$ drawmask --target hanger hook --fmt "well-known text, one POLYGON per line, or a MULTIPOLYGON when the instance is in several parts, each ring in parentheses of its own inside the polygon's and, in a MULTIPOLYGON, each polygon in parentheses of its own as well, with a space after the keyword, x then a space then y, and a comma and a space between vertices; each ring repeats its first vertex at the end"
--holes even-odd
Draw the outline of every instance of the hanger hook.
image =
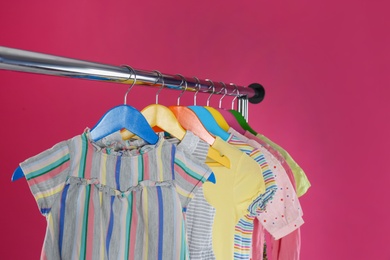
POLYGON ((206 106, 209 106, 209 102, 211 97, 215 92, 215 86, 213 82, 214 81, 212 81, 208 79, 205 80, 209 82, 210 82, 211 85, 210 84, 209 90, 211 86, 212 88, 212 91, 210 95, 207 100, 206 106))
POLYGON ((127 96, 129 92, 134 86, 136 82, 137 78, 137 76, 135 70, 131 67, 127 65, 123 65, 123 67, 126 67, 130 72, 131 73, 128 79, 128 81, 131 77, 133 73, 134 77, 134 79, 132 84, 127 90, 124 97, 124 105, 127 105, 127 96))
POLYGON ((234 86, 234 92, 233 90, 232 94, 236 92, 237 92, 237 93, 234 98, 233 97, 231 109, 234 110, 234 103, 238 96, 240 95, 237 85, 233 83, 228 84, 234 86))
POLYGON ((175 74, 178 76, 182 79, 182 83, 181 81, 180 86, 181 88, 182 86, 185 82, 185 88, 178 97, 177 102, 177 106, 181 105, 180 104, 180 99, 181 97, 187 89, 188 88, 187 81, 186 81, 184 76, 180 74, 175 74))
POLYGON ((200 90, 200 80, 196 77, 195 76, 193 77, 197 82, 195 86, 197 89, 194 95, 194 106, 196 106, 197 100, 197 95, 200 90))
POLYGON ((158 98, 160 93, 165 86, 165 84, 163 76, 160 71, 156 70, 152 71, 156 73, 157 73, 158 77, 155 83, 153 84, 157 84, 160 80, 162 81, 162 85, 161 86, 156 94, 156 104, 158 104, 158 98))
POLYGON ((227 88, 225 83, 223 82, 219 82, 222 86, 223 84, 223 87, 220 92, 222 92, 222 90, 224 90, 224 94, 222 96, 219 101, 219 108, 222 108, 222 102, 223 98, 227 95, 227 88))

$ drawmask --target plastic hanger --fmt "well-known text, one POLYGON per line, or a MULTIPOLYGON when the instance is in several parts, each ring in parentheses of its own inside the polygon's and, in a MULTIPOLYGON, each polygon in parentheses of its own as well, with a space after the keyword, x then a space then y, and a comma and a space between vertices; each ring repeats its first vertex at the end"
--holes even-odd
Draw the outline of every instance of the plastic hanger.
MULTIPOLYGON (((207 109, 212 115, 216 120, 215 120, 220 127, 224 130, 226 131, 228 130, 230 126, 239 133, 244 134, 246 130, 247 131, 251 132, 252 134, 257 135, 257 132, 253 130, 242 115, 242 114, 237 111, 233 109, 235 99, 239 96, 239 92, 237 87, 236 85, 231 83, 231 85, 234 85, 237 92, 238 92, 237 96, 233 99, 232 104, 232 109, 228 111, 221 108, 221 102, 226 93, 224 95, 220 100, 219 107, 219 109, 215 109, 211 107, 206 106, 205 109, 207 109)), ((220 83, 224 85, 224 84, 225 83, 221 82, 220 83)))
POLYGON ((229 139, 230 135, 229 133, 228 133, 220 127, 212 115, 208 110, 203 107, 197 106, 189 106, 189 110, 190 108, 197 116, 208 131, 215 136, 218 136, 225 141, 229 139))
POLYGON ((24 173, 21 167, 19 166, 14 172, 11 178, 11 181, 15 181, 24 177, 25 177, 24 173))
MULTIPOLYGON (((215 119, 218 124, 223 130, 228 131, 230 127, 242 134, 246 133, 245 132, 239 124, 234 116, 227 110, 222 108, 222 99, 227 95, 227 91, 226 86, 223 82, 219 82, 224 86, 224 91, 225 91, 224 95, 220 98, 219 103, 219 107, 216 109, 212 107, 206 106, 205 107, 212 115, 215 119)), ((238 91, 237 85, 230 83, 230 85, 234 85, 235 89, 232 93, 238 91)), ((232 110, 234 107, 234 100, 238 97, 236 96, 232 101, 232 110)))
POLYGON ((109 110, 90 131, 91 140, 96 141, 102 139, 102 138, 120 130, 124 128, 128 130, 141 138, 150 144, 156 144, 158 140, 158 136, 149 125, 143 115, 136 109, 130 106, 126 105, 119 105, 109 110))
MULTIPOLYGON (((229 139, 230 135, 230 134, 220 127, 212 115, 208 110, 201 106, 189 106, 190 109, 195 112, 195 113, 202 123, 203 125, 207 130, 209 132, 215 136, 218 136, 225 141, 229 139)), ((207 101, 207 106, 209 106, 209 101, 211 97, 214 93, 215 89, 214 83, 210 80, 206 80, 211 83, 211 86, 213 89, 207 101)))
POLYGON ((232 116, 229 112, 222 109, 217 109, 212 107, 206 106, 204 108, 211 113, 211 114, 217 123, 224 131, 228 131, 230 127, 229 124, 225 118, 226 113, 227 114, 231 116, 232 116))
POLYGON ((245 118, 237 111, 233 110, 229 110, 229 111, 237 120, 241 127, 247 131, 248 131, 254 135, 257 135, 258 133, 252 129, 248 123, 247 122, 245 118))
MULTIPOLYGON (((174 114, 166 107, 162 105, 158 104, 158 98, 159 94, 165 85, 162 75, 159 71, 155 71, 159 77, 156 83, 162 79, 162 86, 156 94, 156 103, 148 106, 143 109, 141 113, 147 121, 151 128, 157 127, 159 130, 167 132, 181 141, 183 139, 186 133, 185 129, 181 126, 174 114)), ((128 133, 121 132, 123 139, 128 139, 135 134, 133 134, 126 131, 128 133)))
POLYGON ((251 133, 255 135, 257 135, 257 132, 253 130, 247 122, 247 121, 243 116, 242 114, 237 111, 232 109, 228 111, 234 116, 241 127, 243 129, 250 132, 251 133))
MULTIPOLYGON (((218 110, 212 107, 208 106, 204 106, 205 109, 209 111, 217 123, 224 131, 228 131, 228 130, 230 127, 223 115, 220 111, 218 108, 218 110)), ((225 87, 221 90, 222 93, 223 89, 225 92, 223 96, 221 98, 219 102, 219 109, 221 106, 221 100, 226 96, 227 92, 227 90, 225 85, 223 82, 219 82, 225 87)), ((223 111, 229 114, 230 114, 229 112, 225 111, 223 111)), ((196 105, 196 103, 193 104, 196 105)))
MULTIPOLYGON (((205 128, 202 123, 199 119, 195 112, 188 108, 189 107, 180 106, 180 99, 181 95, 180 95, 176 106, 170 106, 168 107, 173 113, 182 127, 190 131, 196 135, 211 146, 215 141, 215 137, 210 134, 205 128)), ((225 156, 221 156, 219 152, 212 147, 210 147, 207 157, 230 169, 230 160, 225 156)), ((185 81, 184 76, 178 75, 182 77, 183 81, 185 81)), ((187 88, 187 83, 185 88, 187 88)), ((185 90, 181 93, 183 94, 185 90)), ((197 94, 198 90, 195 95, 197 94)))
POLYGON ((120 105, 113 108, 106 112, 96 125, 91 129, 90 134, 92 140, 95 141, 99 140, 102 138, 120 130, 124 128, 133 133, 144 140, 150 144, 156 144, 158 140, 158 136, 153 130, 148 123, 144 116, 136 109, 126 104, 127 102, 127 94, 135 84, 136 80, 136 74, 134 70, 130 66, 125 66, 133 72, 134 77, 134 81, 125 94, 124 101, 124 105, 120 105))
MULTIPOLYGON (((124 100, 124 105, 120 105, 113 108, 106 112, 103 116, 93 128, 90 132, 91 139, 95 141, 99 140, 104 137, 111 134, 124 128, 135 134, 147 142, 151 144, 156 144, 158 140, 158 136, 153 130, 148 123, 143 115, 136 109, 126 104, 127 95, 131 88, 135 85, 136 79, 136 74, 134 70, 130 66, 125 66, 132 71, 134 76, 134 80, 132 84, 128 89, 125 95, 124 100)), ((15 181, 25 176, 22 170, 19 166, 14 172, 11 178, 11 181, 15 181)))
MULTIPOLYGON (((222 103, 222 97, 220 100, 219 108, 217 109, 224 117, 229 126, 238 132, 242 134, 244 134, 246 130, 243 129, 237 120, 234 116, 229 110, 221 108, 222 106, 221 101, 222 103)), ((234 89, 233 93, 237 92, 234 97, 231 104, 231 109, 234 110, 234 102, 240 94, 238 88, 234 83, 230 83, 230 85, 234 86, 235 90, 234 89)))

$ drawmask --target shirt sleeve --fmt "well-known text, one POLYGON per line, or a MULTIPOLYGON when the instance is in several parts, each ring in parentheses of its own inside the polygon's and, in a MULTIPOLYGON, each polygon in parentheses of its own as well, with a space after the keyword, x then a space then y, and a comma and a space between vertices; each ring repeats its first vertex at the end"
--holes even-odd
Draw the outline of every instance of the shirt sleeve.
POLYGON ((186 208, 188 204, 194 196, 196 191, 209 177, 212 171, 209 167, 195 157, 190 155, 179 148, 180 149, 176 149, 174 161, 174 172, 176 188, 180 198, 183 208, 186 208))
POLYGON ((250 214, 249 209, 250 205, 265 192, 265 184, 260 165, 250 157, 245 154, 243 154, 237 166, 237 171, 234 178, 234 193, 235 205, 237 205, 237 210, 236 215, 237 221, 245 215, 250 214))
POLYGON ((69 174, 69 167, 70 155, 68 146, 66 141, 57 144, 51 148, 41 153, 26 160, 20 164, 21 169, 22 169, 31 191, 36 201, 40 211, 44 215, 48 214, 51 208, 64 187, 67 178, 69 174))
POLYGON ((301 226, 304 222, 302 217, 303 213, 298 197, 286 173, 283 168, 277 160, 271 160, 273 166, 274 165, 275 176, 278 187, 274 196, 267 206, 266 210, 258 216, 259 221, 263 226, 276 240, 289 234, 301 226))
POLYGON ((274 195, 277 188, 273 172, 272 172, 264 155, 259 149, 254 147, 247 143, 247 138, 243 136, 239 136, 232 133, 229 143, 238 148, 253 159, 255 161, 256 161, 261 168, 261 170, 259 173, 263 178, 265 185, 265 192, 261 194, 256 198, 253 201, 248 208, 251 215, 255 216, 259 212, 264 211, 268 202, 271 200, 274 195))
POLYGON ((183 139, 177 146, 177 148, 182 150, 183 152, 189 154, 187 155, 193 156, 198 160, 203 163, 205 163, 206 159, 210 146, 205 142, 191 132, 187 130, 186 134, 183 139))
POLYGON ((263 135, 257 134, 259 135, 255 136, 267 143, 281 153, 281 154, 285 159, 288 165, 289 165, 293 172, 296 184, 296 192, 298 196, 299 197, 303 196, 308 190, 311 186, 311 184, 302 168, 298 165, 288 152, 278 145, 263 135))

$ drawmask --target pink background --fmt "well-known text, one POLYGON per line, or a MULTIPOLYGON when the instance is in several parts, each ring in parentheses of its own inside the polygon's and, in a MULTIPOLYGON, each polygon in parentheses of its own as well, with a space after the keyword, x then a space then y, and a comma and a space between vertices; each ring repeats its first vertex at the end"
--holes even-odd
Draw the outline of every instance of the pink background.
MULTIPOLYGON (((0 45, 116 65, 127 64, 139 69, 176 73, 245 85, 255 82, 263 84, 267 92, 265 100, 260 104, 250 106, 250 123, 252 127, 283 146, 305 170, 312 184, 308 194, 301 198, 306 223, 302 228, 302 259, 390 259, 389 234, 389 148, 390 39, 387 1, 259 1, 154 1, 115 1, 110 4, 106 1, 24 1, 15 0, 0 2, 0 45)), ((10 179, 19 162, 83 131, 85 127, 92 127, 107 110, 122 103, 127 86, 123 85, 5 71, 0 71, 0 111, 1 119, 0 184, 1 222, 0 255, 2 259, 35 259, 39 257, 47 221, 40 215, 24 179, 11 184, 10 179)), ((154 102, 155 88, 135 87, 129 94, 128 103, 139 109, 154 102)), ((179 92, 166 90, 160 94, 160 104, 173 105, 179 92)), ((191 105, 192 94, 185 93, 181 103, 191 105)), ((218 98, 212 97, 213 106, 218 105, 218 98)), ((199 96, 199 101, 202 105, 207 96, 199 96)), ((224 107, 229 107, 231 98, 224 101, 224 107)))

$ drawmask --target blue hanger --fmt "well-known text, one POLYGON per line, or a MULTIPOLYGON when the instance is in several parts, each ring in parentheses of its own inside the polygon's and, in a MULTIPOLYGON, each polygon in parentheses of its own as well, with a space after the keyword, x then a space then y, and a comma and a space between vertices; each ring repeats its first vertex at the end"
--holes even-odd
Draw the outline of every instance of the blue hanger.
POLYGON ((128 130, 141 138, 150 144, 156 144, 158 140, 158 136, 153 130, 148 123, 144 116, 138 110, 133 107, 126 105, 120 105, 115 107, 108 111, 90 131, 91 140, 95 141, 99 140, 104 137, 120 130, 124 128, 128 130))
POLYGON ((15 181, 24 177, 24 173, 20 166, 14 171, 14 172, 11 178, 11 181, 15 181))
POLYGON ((208 177, 207 181, 212 183, 215 184, 216 184, 216 178, 213 172, 209 175, 209 179, 208 177))
MULTIPOLYGON (((205 128, 212 134, 219 137, 225 141, 227 141, 230 136, 230 134, 220 127, 210 112, 205 108, 201 106, 189 106, 189 110, 190 109, 197 115, 199 119, 202 123, 205 128)), ((209 106, 209 101, 215 90, 215 88, 214 83, 210 80, 206 80, 211 83, 212 91, 208 99, 207 100, 207 106, 209 106)))
POLYGON ((128 89, 125 94, 124 99, 124 105, 120 105, 113 108, 106 112, 96 125, 91 129, 90 134, 93 141, 99 140, 102 138, 120 130, 124 128, 143 139, 150 144, 156 144, 159 138, 148 123, 145 117, 138 110, 131 106, 127 105, 127 96, 129 92, 135 84, 137 79, 136 74, 134 69, 126 65, 127 68, 132 71, 134 78, 132 85, 128 89))
POLYGON ((208 110, 203 107, 199 106, 189 106, 188 108, 192 110, 198 117, 199 119, 207 130, 212 134, 219 137, 225 141, 230 137, 230 134, 223 130, 217 123, 212 115, 208 110))

